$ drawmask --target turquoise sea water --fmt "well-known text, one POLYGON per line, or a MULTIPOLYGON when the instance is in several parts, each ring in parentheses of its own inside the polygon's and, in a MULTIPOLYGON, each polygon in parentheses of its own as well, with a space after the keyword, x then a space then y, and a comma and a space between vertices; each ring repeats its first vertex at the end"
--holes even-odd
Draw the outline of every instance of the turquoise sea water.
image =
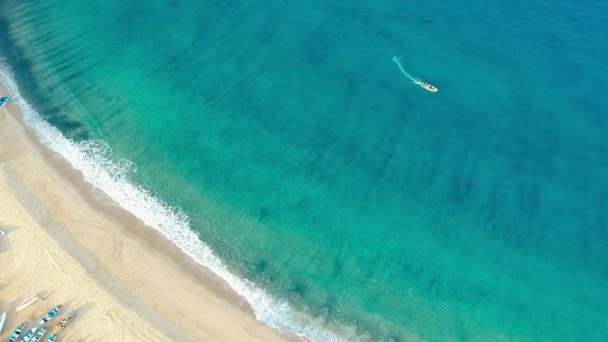
MULTIPOLYGON (((271 325, 322 340, 312 329, 336 330, 346 339, 447 341, 451 340, 608 341, 608 213, 608 119, 605 105, 608 3, 540 0, 491 3, 477 0, 453 2, 343 1, 210 1, 178 0, 114 1, 2 0, 1 52, 26 98, 43 117, 74 141, 101 139, 111 147, 114 158, 126 158, 138 166, 128 178, 189 217, 190 226, 234 274, 251 281, 275 298, 316 321, 292 322, 290 317, 258 317, 271 325), (426 92, 403 76, 391 58, 399 55, 408 72, 439 87, 439 93, 426 92)), ((116 171, 127 163, 119 162, 105 165, 116 171)))

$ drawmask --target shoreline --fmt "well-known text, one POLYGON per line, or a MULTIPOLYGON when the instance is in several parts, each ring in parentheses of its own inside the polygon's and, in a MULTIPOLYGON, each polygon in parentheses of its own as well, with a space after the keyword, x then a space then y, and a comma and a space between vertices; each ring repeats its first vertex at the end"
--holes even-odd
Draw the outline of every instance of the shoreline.
POLYGON ((284 335, 255 319, 250 305, 228 286, 226 282, 194 261, 160 233, 150 228, 99 190, 84 181, 82 173, 74 168, 60 155, 43 146, 32 130, 26 127, 20 109, 12 102, 0 109, 0 198, 0 223, 7 234, 0 241, 0 264, 4 265, 0 279, 0 312, 8 311, 8 319, 0 338, 7 338, 15 326, 26 316, 30 321, 48 311, 51 302, 67 302, 63 313, 80 308, 82 312, 70 327, 60 334, 58 338, 109 338, 118 334, 127 340, 140 336, 155 340, 206 340, 229 341, 253 340, 266 341, 299 340, 296 336, 284 335), (46 292, 46 301, 16 315, 13 308, 18 302, 36 292, 46 292), (19 250, 35 249, 33 245, 47 253, 18 253, 19 250), (45 279, 18 279, 21 273, 40 277, 45 279), (86 288, 77 288, 86 282, 86 288))

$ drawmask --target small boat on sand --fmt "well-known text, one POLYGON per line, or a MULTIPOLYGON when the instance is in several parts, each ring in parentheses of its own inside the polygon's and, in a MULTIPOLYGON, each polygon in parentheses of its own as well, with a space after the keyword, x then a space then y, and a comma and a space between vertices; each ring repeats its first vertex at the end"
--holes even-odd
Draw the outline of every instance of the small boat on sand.
POLYGON ((9 342, 13 342, 17 341, 18 338, 21 333, 22 333, 26 326, 26 323, 22 323, 14 330, 8 341, 9 342))
POLYGON ((5 311, 0 317, 0 333, 1 333, 5 324, 7 315, 5 311))
POLYGON ((25 309, 37 301, 37 300, 41 298, 36 294, 33 295, 25 300, 20 304, 17 306, 16 311, 17 312, 21 311, 25 309))
POLYGON ((46 340, 46 342, 56 342, 56 335, 53 335, 49 336, 46 340))
POLYGON ((4 106, 8 101, 9 103, 10 97, 6 96, 5 96, 4 97, 0 97, 0 108, 4 106))
POLYGON ((66 316, 66 317, 62 319, 55 325, 60 328, 65 328, 71 320, 75 317, 76 313, 76 311, 70 311, 66 316))
POLYGON ((31 328, 22 338, 20 341, 21 342, 28 342, 31 340, 35 333, 38 328, 36 325, 35 327, 31 328))
POLYGON ((55 307, 50 311, 42 318, 40 320, 38 323, 39 327, 40 326, 48 322, 49 321, 58 314, 61 309, 62 305, 60 305, 55 307))
POLYGON ((41 340, 43 336, 46 332, 46 329, 44 328, 42 328, 38 330, 38 331, 34 336, 30 342, 37 342, 41 341, 41 340))
POLYGON ((5 232, 1 230, 0 231, 0 237, 5 235, 5 232))

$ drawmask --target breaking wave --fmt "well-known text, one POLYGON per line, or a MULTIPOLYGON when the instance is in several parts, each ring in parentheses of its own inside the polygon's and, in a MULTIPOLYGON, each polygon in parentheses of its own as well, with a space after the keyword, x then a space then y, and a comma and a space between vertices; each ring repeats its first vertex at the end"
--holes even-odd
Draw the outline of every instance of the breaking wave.
POLYGON ((246 299, 253 309, 256 319, 282 332, 287 332, 311 341, 332 341, 359 340, 363 337, 356 337, 355 328, 331 327, 321 318, 312 318, 293 309, 287 301, 276 299, 266 291, 247 279, 243 279, 230 272, 227 267, 201 239, 191 227, 188 215, 180 208, 169 205, 154 195, 146 188, 131 181, 131 174, 137 170, 135 164, 125 159, 118 158, 112 154, 111 148, 103 140, 90 140, 77 142, 67 138, 56 128, 43 119, 20 95, 16 82, 10 69, 6 64, 0 62, 0 84, 6 87, 14 103, 21 109, 26 126, 34 130, 41 143, 63 157, 75 168, 81 171, 86 182, 103 191, 119 205, 133 214, 149 226, 158 231, 174 243, 185 253, 201 265, 206 267, 225 280, 235 292, 246 299))

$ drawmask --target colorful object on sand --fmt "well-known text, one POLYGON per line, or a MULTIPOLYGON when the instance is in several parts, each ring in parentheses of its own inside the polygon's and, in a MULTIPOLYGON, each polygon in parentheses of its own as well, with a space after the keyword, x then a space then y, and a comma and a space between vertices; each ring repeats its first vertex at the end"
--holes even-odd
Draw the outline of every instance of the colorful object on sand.
POLYGON ((40 320, 38 323, 38 325, 42 325, 48 322, 49 321, 58 314, 61 309, 62 305, 60 305, 55 307, 50 311, 42 318, 40 320))
POLYGON ((17 341, 18 338, 21 333, 22 333, 26 326, 26 323, 22 323, 14 330, 9 339, 8 342, 13 342, 17 341))
POLYGON ((0 108, 4 106, 6 103, 10 101, 10 97, 4 96, 6 97, 0 97, 0 108))

